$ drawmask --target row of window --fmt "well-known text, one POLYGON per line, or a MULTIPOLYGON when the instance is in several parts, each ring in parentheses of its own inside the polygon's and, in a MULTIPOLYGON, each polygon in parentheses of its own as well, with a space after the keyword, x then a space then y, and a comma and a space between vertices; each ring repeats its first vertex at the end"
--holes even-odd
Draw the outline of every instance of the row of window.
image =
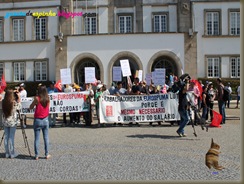
MULTIPOLYGON (((221 11, 205 11, 205 35, 221 35, 221 11)), ((25 18, 12 18, 12 41, 25 41, 25 18)), ((35 40, 47 40, 47 20, 46 16, 41 18, 34 18, 34 30, 35 40)), ((153 15, 153 32, 168 32, 168 22, 169 18, 167 13, 163 13, 159 14, 153 15)), ((240 11, 238 10, 229 11, 229 35, 240 35, 240 11)), ((119 33, 128 33, 133 32, 133 15, 128 15, 124 16, 118 16, 118 29, 119 33)), ((85 16, 87 17, 83 17, 85 25, 85 34, 97 34, 97 16, 89 16, 91 17, 85 16)), ((3 42, 4 35, 3 28, 4 27, 3 23, 3 19, 0 19, 0 42, 3 42)))
MULTIPOLYGON (((12 34, 13 41, 24 41, 25 39, 25 19, 21 18, 13 18, 12 21, 12 34)), ((47 38, 47 17, 42 17, 40 18, 34 18, 34 30, 35 40, 46 40, 47 38)), ((133 25, 132 16, 119 16, 119 33, 128 33, 133 32, 133 25)), ((167 30, 167 15, 155 15, 154 18, 154 32, 166 32, 167 30)), ((84 18, 85 26, 85 34, 96 34, 97 32, 97 17, 86 17, 84 18)), ((0 19, 0 42, 2 41, 3 43, 3 21, 4 20, 0 19)))
MULTIPOLYGON (((36 61, 35 63, 34 61, 34 66, 35 70, 34 71, 35 81, 47 81, 48 79, 48 65, 47 61, 36 61)), ((14 62, 13 65, 13 72, 14 82, 21 82, 26 81, 26 63, 24 62, 14 62)), ((4 63, 1 63, 0 61, 0 76, 2 76, 4 69, 4 63)))
MULTIPOLYGON (((221 77, 221 59, 218 57, 211 57, 207 58, 207 77, 212 78, 216 78, 221 77)), ((230 60, 230 77, 233 78, 240 78, 240 57, 231 57, 230 60)))
MULTIPOLYGON (((216 78, 221 77, 221 62, 219 57, 208 57, 207 60, 207 77, 212 78, 216 78)), ((48 79, 48 70, 47 61, 36 61, 34 64, 35 72, 34 70, 35 81, 47 81, 48 79)), ((26 68, 26 63, 24 62, 14 62, 13 64, 14 82, 21 82, 26 80, 26 74, 25 76, 26 68)), ((231 57, 230 60, 230 77, 233 78, 240 78, 240 57, 231 57)), ((2 76, 4 69, 4 63, 0 63, 0 77, 2 76)))
MULTIPOLYGON (((205 34, 208 35, 221 35, 221 30, 220 11, 215 11, 217 12, 206 12, 206 19, 205 23, 206 27, 206 31, 205 34)), ((240 12, 238 11, 230 11, 229 14, 229 34, 232 35, 240 35, 240 12)))

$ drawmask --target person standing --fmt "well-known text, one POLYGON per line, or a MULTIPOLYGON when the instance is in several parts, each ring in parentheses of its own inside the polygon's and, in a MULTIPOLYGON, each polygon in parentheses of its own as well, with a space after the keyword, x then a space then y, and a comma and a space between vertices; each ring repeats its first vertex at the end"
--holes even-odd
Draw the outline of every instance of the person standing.
POLYGON ((99 100, 103 92, 102 90, 103 86, 103 84, 98 84, 97 86, 97 90, 95 94, 95 98, 94 99, 96 103, 96 113, 98 121, 98 127, 100 127, 100 121, 99 106, 99 100))
MULTIPOLYGON (((27 98, 27 91, 25 89, 25 85, 26 84, 22 83, 19 85, 18 92, 19 90, 19 94, 21 101, 23 98, 27 98)), ((26 128, 26 119, 27 121, 26 116, 25 114, 21 114, 22 118, 24 121, 24 125, 26 128)))
POLYGON ((220 77, 219 79, 218 77, 217 82, 218 85, 217 90, 217 94, 218 104, 219 112, 222 116, 222 123, 220 124, 225 124, 226 115, 225 112, 225 101, 223 99, 224 90, 224 86, 220 77))
POLYGON ((230 103, 232 91, 232 89, 229 82, 228 81, 228 85, 226 87, 227 91, 229 92, 228 99, 225 104, 225 107, 230 108, 230 103))
POLYGON ((4 141, 5 151, 5 157, 8 158, 15 158, 17 155, 14 148, 14 142, 16 129, 17 125, 19 122, 18 112, 21 108, 21 106, 19 92, 11 90, 7 90, 4 98, 2 101, 3 118, 3 122, 5 137, 4 141))
POLYGON ((184 127, 186 126, 190 119, 189 112, 190 107, 187 100, 187 92, 189 89, 189 80, 187 79, 185 79, 185 83, 184 87, 179 90, 179 104, 178 109, 180 116, 180 122, 178 130, 176 131, 179 136, 181 137, 185 137, 187 136, 184 131, 184 127))
POLYGON ((206 121, 207 109, 207 99, 206 101, 207 97, 207 87, 203 86, 202 89, 203 89, 202 96, 202 119, 203 117, 206 121))
POLYGON ((236 107, 237 109, 239 104, 240 98, 240 84, 237 89, 237 102, 236 107))
POLYGON ((213 116, 213 111, 214 101, 216 97, 216 95, 215 91, 213 87, 213 83, 211 82, 209 82, 207 86, 208 90, 207 88, 207 94, 206 99, 207 109, 206 120, 208 120, 208 115, 210 112, 210 120, 211 122, 214 117, 213 116))
MULTIPOLYGON (((74 119, 73 118, 73 114, 75 113, 70 112, 69 115, 70 121, 68 125, 67 122, 66 117, 66 113, 67 112, 63 113, 63 126, 68 126, 72 125, 73 127, 73 121, 74 119)), ((64 89, 63 92, 66 93, 72 93, 73 91, 73 89, 70 85, 66 84, 64 89)))
POLYGON ((49 128, 49 123, 48 119, 49 111, 50 101, 46 87, 47 86, 40 86, 38 89, 38 93, 35 97, 29 108, 32 109, 35 107, 36 107, 34 114, 34 134, 35 138, 34 142, 35 160, 38 160, 39 158, 39 147, 40 131, 42 130, 44 142, 45 154, 45 158, 48 159, 52 156, 49 153, 49 132, 48 134, 49 128))
MULTIPOLYGON (((54 127, 56 124, 56 115, 58 114, 55 113, 51 113, 53 114, 49 114, 49 123, 50 123, 49 127, 54 127)), ((47 89, 48 93, 49 94, 54 93, 59 91, 54 87, 54 85, 55 83, 53 81, 47 89)))

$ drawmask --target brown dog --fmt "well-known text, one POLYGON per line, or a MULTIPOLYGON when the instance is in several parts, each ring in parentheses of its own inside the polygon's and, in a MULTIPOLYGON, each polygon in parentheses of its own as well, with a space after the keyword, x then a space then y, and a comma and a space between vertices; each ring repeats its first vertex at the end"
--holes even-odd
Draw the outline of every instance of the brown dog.
POLYGON ((212 167, 218 170, 222 170, 224 167, 222 166, 220 166, 219 167, 218 162, 220 151, 219 152, 220 147, 219 145, 213 142, 213 137, 212 139, 211 148, 209 150, 206 154, 206 165, 210 170, 211 168, 212 167))

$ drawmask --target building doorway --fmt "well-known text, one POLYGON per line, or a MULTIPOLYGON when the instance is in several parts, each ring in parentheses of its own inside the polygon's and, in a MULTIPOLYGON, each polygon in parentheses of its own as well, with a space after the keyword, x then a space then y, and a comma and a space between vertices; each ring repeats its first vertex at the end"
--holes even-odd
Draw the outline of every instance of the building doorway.
MULTIPOLYGON (((122 57, 116 60, 114 64, 113 63, 113 67, 116 66, 120 66, 120 60, 123 60, 128 59, 129 61, 130 68, 131 70, 131 74, 130 78, 132 82, 133 83, 136 72, 136 70, 139 70, 139 67, 136 61, 133 59, 127 56, 128 57, 122 57)), ((123 88, 127 88, 127 86, 128 82, 126 77, 123 77, 122 72, 121 75, 123 88)), ((112 75, 113 77, 113 72, 112 75)), ((116 82, 118 81, 113 81, 116 82)))
POLYGON ((85 82, 85 67, 95 67, 95 76, 97 80, 101 80, 100 71, 100 70, 99 66, 95 60, 89 58, 85 58, 83 59, 79 62, 78 63, 75 67, 74 75, 74 79, 75 83, 81 85, 79 86, 84 86, 85 82))
POLYGON ((165 68, 166 74, 165 78, 167 75, 169 78, 170 73, 172 73, 177 76, 181 75, 177 72, 179 71, 176 64, 175 65, 175 61, 170 58, 166 56, 164 56, 157 58, 153 63, 151 68, 151 72, 155 70, 155 68, 165 68))

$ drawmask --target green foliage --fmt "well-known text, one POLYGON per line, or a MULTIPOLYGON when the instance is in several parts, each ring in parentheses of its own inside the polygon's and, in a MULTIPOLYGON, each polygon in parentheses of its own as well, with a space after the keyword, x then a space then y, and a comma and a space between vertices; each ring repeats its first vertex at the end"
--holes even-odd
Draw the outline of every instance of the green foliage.
MULTIPOLYGON (((38 84, 46 85, 46 87, 50 87, 49 86, 51 83, 51 81, 41 81, 37 82, 23 82, 23 83, 25 84, 25 89, 27 92, 27 97, 31 97, 36 95, 36 90, 38 86, 38 84)), ((22 82, 21 82, 15 83, 17 82, 10 82, 12 83, 7 83, 7 88, 10 89, 15 89, 15 87, 18 87, 22 82)))
MULTIPOLYGON (((229 82, 232 89, 233 93, 236 93, 237 88, 240 84, 240 79, 236 78, 221 78, 224 85, 225 87, 228 83, 229 82)), ((198 78, 198 81, 202 81, 203 84, 205 84, 207 80, 209 82, 211 81, 213 84, 214 88, 217 88, 217 78, 198 78)))
MULTIPOLYGON (((236 100, 237 96, 237 88, 240 84, 240 79, 236 78, 221 78, 224 85, 225 87, 228 83, 229 82, 232 89, 232 99, 235 100, 236 100)), ((206 81, 211 82, 212 82, 215 89, 217 88, 217 78, 198 78, 198 81, 202 81, 203 84, 206 84, 206 81)))

